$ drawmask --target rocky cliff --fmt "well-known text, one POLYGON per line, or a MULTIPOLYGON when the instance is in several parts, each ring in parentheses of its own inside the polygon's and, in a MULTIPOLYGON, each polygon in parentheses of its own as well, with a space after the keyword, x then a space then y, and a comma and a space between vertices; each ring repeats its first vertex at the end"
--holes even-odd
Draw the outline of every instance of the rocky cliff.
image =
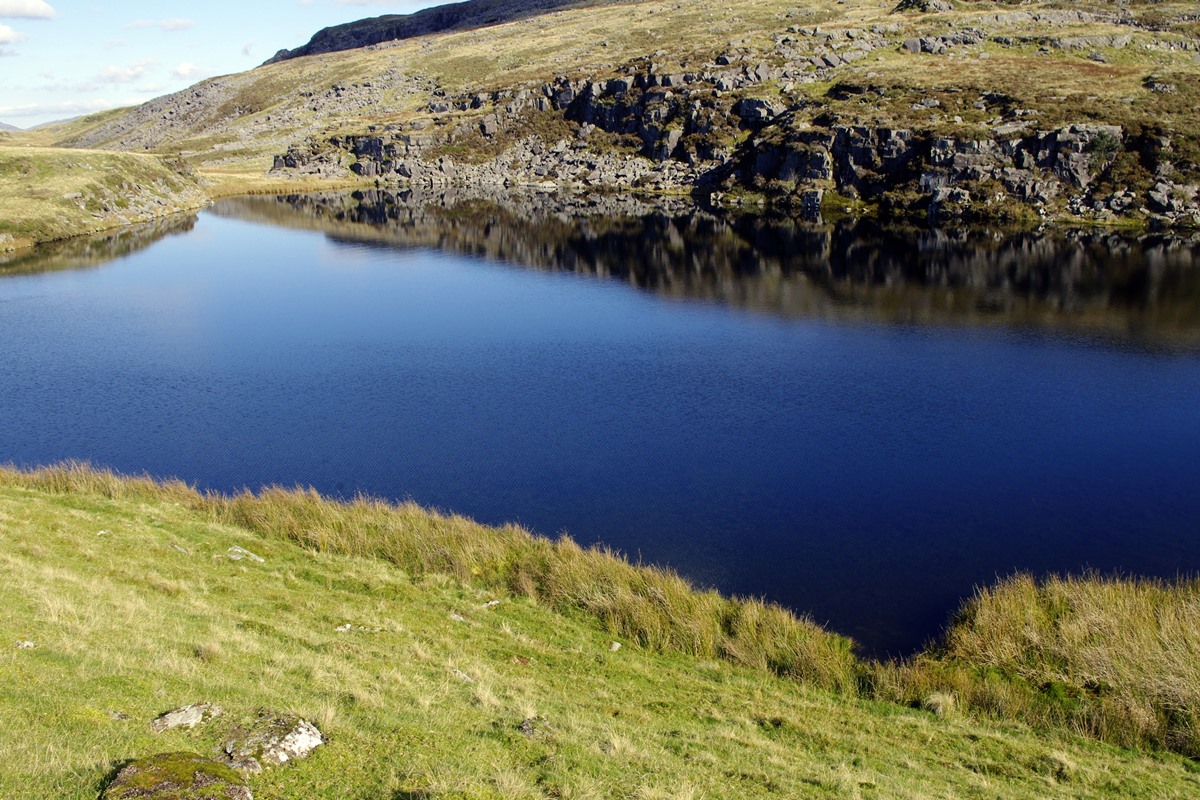
POLYGON ((182 154, 203 169, 253 171, 257 177, 350 178, 417 185, 530 183, 562 191, 610 189, 693 193, 746 207, 769 203, 792 214, 875 213, 925 219, 1037 223, 1048 220, 1195 226, 1200 175, 1200 19, 1193 4, 1150 0, 1005 3, 906 2, 899 7, 870 0, 817 0, 802 8, 784 0, 745 0, 734 12, 716 0, 629 0, 623 3, 493 2, 474 1, 402 17, 381 17, 322 32, 299 55, 240 75, 215 78, 121 114, 98 115, 63 130, 61 145, 182 154))
MULTIPOLYGON (((754 95, 762 86, 811 84, 834 78, 837 66, 889 45, 886 29, 843 34, 855 49, 791 64, 739 64, 722 55, 704 70, 671 73, 646 58, 627 64, 617 78, 571 78, 563 76, 534 88, 437 98, 427 106, 434 123, 382 128, 366 134, 313 139, 276 157, 274 171, 357 175, 385 182, 421 184, 534 184, 563 189, 638 189, 695 193, 719 202, 769 202, 810 218, 824 209, 862 210, 866 205, 895 217, 1022 223, 1068 219, 1112 222, 1122 218, 1172 225, 1200 225, 1198 165, 1167 131, 1141 126, 1136 130, 1084 120, 1046 127, 1040 115, 999 94, 958 90, 952 103, 971 108, 986 120, 964 132, 944 132, 932 124, 864 124, 862 114, 845 113, 846 102, 895 102, 886 88, 836 82, 823 100, 792 102, 754 95)), ((914 112, 942 108, 943 100, 927 96, 911 105, 914 112)), ((958 33, 952 42, 974 41, 975 34, 958 33)))

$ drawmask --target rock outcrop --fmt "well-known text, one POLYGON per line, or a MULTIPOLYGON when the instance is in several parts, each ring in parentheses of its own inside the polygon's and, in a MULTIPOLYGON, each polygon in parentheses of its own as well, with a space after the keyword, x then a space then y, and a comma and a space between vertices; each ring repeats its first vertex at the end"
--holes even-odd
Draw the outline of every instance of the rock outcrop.
POLYGON ((263 712, 249 726, 234 728, 223 748, 225 761, 234 768, 253 773, 261 772, 264 766, 277 766, 307 757, 312 750, 324 744, 324 736, 313 724, 290 715, 263 712))
POLYGON ((252 800, 252 795, 242 776, 228 766, 193 753, 180 752, 160 754, 132 762, 123 768, 103 793, 101 800, 252 800))

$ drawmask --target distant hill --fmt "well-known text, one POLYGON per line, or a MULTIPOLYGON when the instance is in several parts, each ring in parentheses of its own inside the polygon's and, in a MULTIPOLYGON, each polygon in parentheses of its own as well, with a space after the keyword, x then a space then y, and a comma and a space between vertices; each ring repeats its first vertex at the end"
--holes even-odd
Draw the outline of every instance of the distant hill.
MULTIPOLYGON (((499 24, 559 9, 598 5, 597 0, 467 0, 426 9, 407 15, 388 15, 365 19, 321 30, 304 46, 291 50, 283 49, 265 63, 269 64, 299 57, 351 50, 385 42, 401 40, 446 31, 499 24)), ((610 0, 604 5, 616 5, 628 0, 610 0)))
POLYGON ((1 122, 0 123, 0 130, 5 131, 17 131, 21 130, 20 128, 1 122))

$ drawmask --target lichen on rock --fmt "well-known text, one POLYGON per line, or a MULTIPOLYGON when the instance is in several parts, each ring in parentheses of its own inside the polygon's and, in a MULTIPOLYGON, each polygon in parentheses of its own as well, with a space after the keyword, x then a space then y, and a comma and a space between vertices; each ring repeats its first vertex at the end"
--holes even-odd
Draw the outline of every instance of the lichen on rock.
POLYGON ((203 703, 197 703, 188 706, 182 707, 166 713, 151 722, 151 729, 156 733, 160 733, 179 727, 193 728, 222 715, 225 711, 218 705, 203 703))
POLYGON ((101 800, 204 800, 252 800, 252 793, 239 773, 226 765, 193 753, 177 752, 160 754, 135 761, 124 767, 103 793, 101 800))
POLYGON ((313 750, 324 743, 324 736, 314 725, 298 717, 263 711, 248 728, 237 728, 223 746, 227 763, 237 769, 256 773, 262 771, 263 765, 276 766, 304 758, 313 750))

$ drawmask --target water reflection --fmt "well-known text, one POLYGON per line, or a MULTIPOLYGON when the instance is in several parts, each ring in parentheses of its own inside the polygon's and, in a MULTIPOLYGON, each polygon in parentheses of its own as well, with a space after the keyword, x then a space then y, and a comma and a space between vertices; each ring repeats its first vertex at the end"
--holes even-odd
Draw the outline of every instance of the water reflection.
POLYGON ((665 297, 713 302, 790 317, 914 324, 993 325, 1073 331, 1123 342, 1192 349, 1200 345, 1200 240, 1154 235, 1135 237, 1098 230, 1020 233, 888 229, 866 221, 819 226, 757 216, 718 215, 681 201, 651 204, 634 198, 561 199, 552 195, 498 198, 454 193, 437 195, 368 191, 352 193, 238 198, 220 202, 213 210, 227 216, 325 232, 334 240, 401 248, 432 248, 516 264, 526 268, 612 277, 665 297))
POLYGON ((91 236, 82 236, 9 253, 0 253, 0 277, 44 273, 65 270, 95 267, 142 250, 168 236, 190 233, 194 228, 198 219, 196 213, 185 213, 162 218, 151 222, 131 226, 91 236))

